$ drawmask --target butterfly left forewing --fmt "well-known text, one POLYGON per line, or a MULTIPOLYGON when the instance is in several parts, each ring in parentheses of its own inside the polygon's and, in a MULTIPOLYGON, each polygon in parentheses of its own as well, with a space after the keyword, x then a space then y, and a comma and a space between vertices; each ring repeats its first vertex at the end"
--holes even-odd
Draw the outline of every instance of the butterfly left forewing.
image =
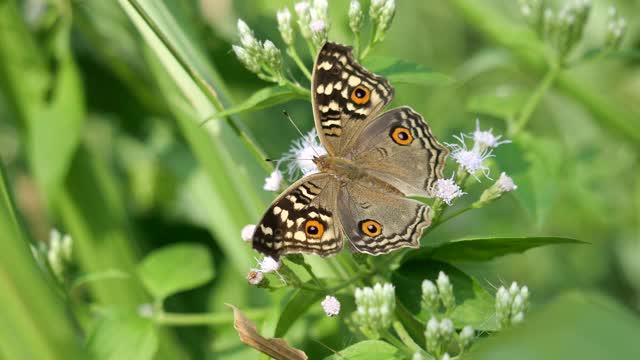
POLYGON ((385 182, 373 178, 366 181, 357 181, 345 184, 340 190, 338 197, 338 214, 345 234, 349 239, 349 243, 352 250, 373 255, 385 254, 403 247, 416 248, 420 245, 419 241, 423 231, 431 224, 430 213, 430 208, 422 203, 405 197, 401 192, 385 182))
POLYGON ((262 219, 257 225, 252 241, 253 248, 262 253, 276 259, 285 254, 292 253, 313 253, 326 256, 339 252, 343 245, 340 225, 335 212, 337 194, 339 185, 335 178, 325 173, 319 173, 307 176, 293 184, 280 195, 271 205, 264 214, 262 219), (314 225, 318 232, 312 229, 314 225))
POLYGON ((394 91, 386 79, 370 72, 360 65, 353 57, 351 47, 344 46, 329 42, 324 45, 318 55, 314 64, 311 89, 316 129, 323 144, 331 155, 341 155, 353 142, 362 129, 392 100, 394 91))

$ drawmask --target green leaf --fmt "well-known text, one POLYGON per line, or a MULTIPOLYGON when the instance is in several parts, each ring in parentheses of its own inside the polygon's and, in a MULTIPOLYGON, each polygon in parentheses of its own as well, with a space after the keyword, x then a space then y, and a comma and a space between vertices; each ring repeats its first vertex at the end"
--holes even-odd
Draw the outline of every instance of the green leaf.
POLYGON ((479 330, 494 330, 496 326, 494 318, 494 298, 473 278, 452 265, 436 261, 412 257, 393 273, 393 282, 396 287, 397 297, 410 313, 424 324, 432 316, 421 308, 421 285, 423 280, 429 279, 435 282, 439 272, 443 271, 449 278, 453 287, 457 306, 450 316, 457 328, 466 325, 470 325, 479 330))
POLYGON ((93 329, 89 337, 87 346, 92 354, 94 359, 103 360, 135 359, 139 360, 152 359, 158 348, 158 340, 155 327, 151 319, 144 318, 133 312, 115 311, 111 311, 101 318, 93 329))
MULTIPOLYGON (((278 320, 275 332, 275 337, 283 337, 298 318, 304 314, 312 305, 320 300, 325 294, 320 292, 303 289, 298 289, 293 294, 285 306, 278 320)), ((310 282, 310 284, 315 284, 315 282, 310 282)))
POLYGON ((399 352, 397 348, 385 342, 377 340, 367 340, 355 344, 348 347, 331 356, 325 358, 325 360, 336 360, 340 359, 359 360, 384 360, 396 358, 399 352))
POLYGON ((243 102, 221 112, 217 113, 212 117, 219 118, 247 111, 252 111, 297 99, 308 99, 308 95, 295 92, 288 87, 280 86, 273 86, 260 89, 243 102))
POLYGON ((570 238, 556 237, 512 237, 510 238, 490 238, 464 239, 456 240, 445 243, 438 247, 430 249, 426 248, 412 254, 412 257, 431 258, 446 262, 457 261, 486 261, 509 254, 520 253, 532 248, 549 245, 570 244, 586 244, 586 242, 570 238))
POLYGON ((640 344, 637 339, 640 332, 640 321, 637 315, 607 297, 595 294, 570 293, 560 297, 546 306, 528 314, 523 323, 480 342, 471 348, 469 358, 482 360, 487 359, 495 360, 510 359, 528 360, 539 359, 579 359, 584 360, 595 359, 640 359, 640 344))
POLYGON ((154 251, 143 259, 139 265, 137 271, 144 285, 155 299, 163 299, 172 294, 200 286, 211 280, 214 275, 214 271, 208 250, 204 245, 192 243, 182 243, 180 244, 170 245, 154 251))
POLYGON ((365 61, 366 67, 371 71, 379 75, 386 77, 389 82, 393 85, 402 84, 427 85, 443 85, 448 84, 451 80, 449 76, 432 71, 419 64, 404 60, 388 57, 371 57, 365 61))

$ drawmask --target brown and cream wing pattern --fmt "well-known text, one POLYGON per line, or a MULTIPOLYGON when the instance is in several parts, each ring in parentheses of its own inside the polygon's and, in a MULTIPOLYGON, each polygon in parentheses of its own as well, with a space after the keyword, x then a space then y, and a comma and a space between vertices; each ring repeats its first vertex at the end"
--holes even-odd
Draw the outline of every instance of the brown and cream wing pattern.
POLYGON ((252 240, 253 248, 266 255, 277 259, 281 256, 290 253, 313 253, 326 256, 339 252, 343 245, 341 228, 335 211, 339 182, 332 176, 325 173, 318 173, 307 176, 293 184, 280 195, 269 207, 256 227, 252 240))
POLYGON ((311 90, 316 129, 323 144, 331 155, 341 155, 353 143, 360 132, 393 98, 394 90, 386 79, 370 72, 355 61, 350 47, 328 42, 321 49, 314 64, 311 90))

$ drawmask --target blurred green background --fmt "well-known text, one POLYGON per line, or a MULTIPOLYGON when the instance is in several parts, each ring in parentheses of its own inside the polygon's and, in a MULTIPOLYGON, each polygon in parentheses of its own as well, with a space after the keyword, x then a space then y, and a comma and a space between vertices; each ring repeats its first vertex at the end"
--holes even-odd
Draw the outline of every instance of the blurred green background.
MULTIPOLYGON (((216 278, 205 286, 167 298, 167 309, 177 312, 228 312, 225 302, 246 309, 274 305, 259 314, 265 335, 273 331, 284 295, 246 285, 245 277, 256 256, 240 238, 240 228, 256 221, 274 194, 261 190, 270 165, 258 159, 279 157, 298 136, 294 128, 282 117, 281 110, 288 110, 304 132, 312 128, 313 122, 309 101, 297 100, 199 125, 203 118, 238 103, 266 85, 247 71, 229 49, 237 41, 236 20, 242 17, 261 39, 270 39, 282 46, 274 13, 294 1, 241 0, 79 1, 0 0, 0 156, 3 168, 5 205, 15 202, 16 214, 7 206, 0 224, 0 300, 5 306, 0 333, 0 358, 16 354, 45 358, 73 352, 92 325, 88 302, 134 308, 150 300, 135 279, 99 281, 69 296, 62 295, 52 279, 40 274, 26 244, 46 241, 53 226, 72 235, 78 274, 118 268, 128 272, 143 255, 166 244, 197 241, 211 250, 216 278), (139 10, 151 15, 159 29, 148 28, 139 10), (191 77, 187 69, 195 69, 203 78, 191 77), (202 87, 206 81, 216 96, 202 87), (175 60, 178 53, 189 67, 175 60), (246 143, 255 142, 258 154, 246 143), (165 38, 153 37, 160 29, 165 38)), ((542 100, 522 137, 496 150, 495 165, 513 176, 519 190, 484 209, 465 214, 430 234, 432 241, 481 236, 557 235, 588 241, 590 245, 541 248, 482 264, 458 264, 487 284, 519 282, 530 287, 534 309, 570 290, 606 293, 637 316, 640 308, 640 57, 636 56, 614 56, 581 64, 566 71, 542 100)), ((407 104, 422 113, 440 141, 453 142, 452 135, 474 130, 476 118, 495 133, 505 133, 504 117, 512 116, 544 75, 544 56, 537 51, 514 0, 399 1, 394 22, 383 44, 371 54, 409 60, 452 77, 452 83, 429 86, 397 85, 394 106, 407 104)), ((240 344, 228 315, 217 326, 166 328, 161 331, 159 358, 248 358, 257 354, 240 344)), ((640 3, 634 0, 595 1, 589 23, 575 57, 603 43, 608 5, 614 4, 630 24, 623 47, 639 49, 640 3)), ((332 353, 318 342, 340 349, 352 341, 335 334, 336 323, 321 319, 318 311, 295 324, 286 338, 315 357, 332 353)), ((329 1, 332 24, 330 40, 351 44, 346 1, 329 1)), ((472 202, 482 189, 476 186, 465 199, 472 202)), ((309 66, 312 60, 305 52, 304 60, 309 66)))

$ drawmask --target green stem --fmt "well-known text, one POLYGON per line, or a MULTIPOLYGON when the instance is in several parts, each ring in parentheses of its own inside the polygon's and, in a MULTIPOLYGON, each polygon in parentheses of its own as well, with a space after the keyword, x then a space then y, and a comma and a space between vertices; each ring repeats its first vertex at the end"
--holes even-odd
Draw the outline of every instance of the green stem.
POLYGON ((361 59, 360 56, 361 53, 360 49, 361 45, 361 34, 359 30, 358 32, 354 33, 354 46, 355 54, 357 59, 361 59))
POLYGON ((385 329, 381 331, 381 333, 382 337, 388 342, 399 349, 406 353, 408 356, 412 356, 413 354, 412 350, 392 334, 386 329, 385 329))
POLYGON ((306 77, 310 80, 311 80, 311 74, 302 61, 297 53, 297 52, 293 46, 289 46, 288 50, 287 51, 288 54, 294 61, 306 77))
POLYGON ((305 39, 307 45, 310 53, 313 59, 314 58, 315 60, 316 54, 316 50, 315 46, 311 40, 312 39, 305 39))
POLYGON ((446 217, 441 220, 440 219, 432 224, 431 228, 434 228, 438 226, 443 223, 448 221, 455 217, 456 217, 470 210, 476 208, 472 205, 461 209, 446 217))
POLYGON ((508 132, 509 136, 513 138, 525 127, 531 116, 538 105, 553 83, 560 73, 562 68, 560 66, 554 65, 548 71, 542 80, 528 99, 524 106, 520 115, 508 132))
POLYGON ((310 92, 309 90, 304 88, 300 85, 289 80, 285 79, 284 84, 288 86, 294 91, 302 95, 310 97, 310 92))
MULTIPOLYGON (((191 314, 187 313, 173 313, 160 311, 152 318, 158 325, 175 326, 189 326, 208 325, 212 326, 229 324, 234 321, 233 313, 228 312, 191 314)), ((250 309, 242 312, 248 317, 259 320, 264 318, 268 315, 269 311, 264 309, 250 309)))
POLYGON ((401 322, 397 320, 395 320, 392 325, 398 336, 403 343, 414 353, 418 352, 422 354, 424 353, 424 350, 418 345, 415 342, 411 337, 401 322))

